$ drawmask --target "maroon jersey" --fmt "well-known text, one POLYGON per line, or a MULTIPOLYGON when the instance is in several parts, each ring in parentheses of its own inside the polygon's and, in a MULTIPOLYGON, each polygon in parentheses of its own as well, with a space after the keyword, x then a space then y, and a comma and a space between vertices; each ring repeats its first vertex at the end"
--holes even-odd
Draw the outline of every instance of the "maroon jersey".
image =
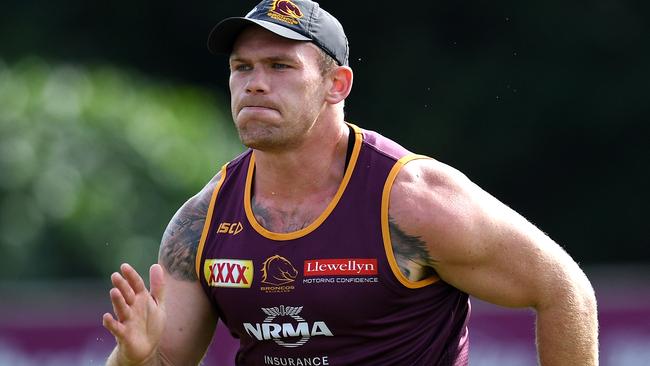
POLYGON ((354 130, 354 143, 349 163, 337 193, 321 216, 308 226, 296 232, 277 233, 267 230, 257 222, 251 208, 251 194, 256 155, 249 149, 222 169, 222 178, 214 191, 197 256, 196 269, 202 286, 221 319, 241 344, 235 360, 238 365, 467 365, 468 345, 467 322, 470 310, 467 295, 435 277, 413 282, 402 275, 394 258, 388 225, 388 201, 392 184, 401 167, 408 161, 425 157, 410 154, 407 150, 378 134, 350 125, 354 130))

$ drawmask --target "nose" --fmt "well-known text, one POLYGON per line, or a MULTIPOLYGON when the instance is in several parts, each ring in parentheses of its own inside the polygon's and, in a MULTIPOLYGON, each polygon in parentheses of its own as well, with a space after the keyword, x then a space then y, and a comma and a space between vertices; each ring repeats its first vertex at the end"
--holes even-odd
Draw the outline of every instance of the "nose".
POLYGON ((246 94, 265 94, 268 92, 269 88, 267 77, 263 71, 257 68, 250 72, 249 77, 246 84, 246 94))

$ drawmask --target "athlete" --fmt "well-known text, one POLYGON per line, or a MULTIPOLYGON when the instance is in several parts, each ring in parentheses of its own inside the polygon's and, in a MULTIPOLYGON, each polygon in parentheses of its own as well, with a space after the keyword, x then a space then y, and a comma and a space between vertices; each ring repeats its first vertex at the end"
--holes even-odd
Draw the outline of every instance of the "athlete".
POLYGON ((344 102, 353 84, 347 39, 339 22, 315 3, 307 0, 264 0, 244 18, 229 18, 219 23, 208 37, 212 52, 229 54, 231 106, 235 126, 248 150, 225 166, 198 194, 187 201, 173 217, 162 239, 158 262, 150 268, 150 290, 132 267, 123 263, 120 273, 113 273, 110 294, 115 314, 103 314, 103 325, 116 337, 117 345, 109 358, 108 365, 196 365, 202 360, 219 319, 240 342, 236 365, 468 365, 470 295, 507 307, 530 307, 536 311, 538 352, 541 365, 598 365, 596 300, 588 279, 569 255, 540 230, 454 169, 431 158, 413 154, 387 138, 344 121, 344 102))

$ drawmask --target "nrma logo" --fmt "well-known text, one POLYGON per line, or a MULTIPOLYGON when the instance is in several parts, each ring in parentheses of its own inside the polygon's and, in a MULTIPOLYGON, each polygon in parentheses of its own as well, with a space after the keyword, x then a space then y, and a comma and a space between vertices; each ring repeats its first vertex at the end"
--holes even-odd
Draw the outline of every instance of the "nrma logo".
POLYGON ((304 345, 311 337, 318 336, 334 336, 324 321, 308 322, 299 315, 303 308, 302 306, 298 307, 286 306, 283 305, 278 307, 266 308, 260 308, 267 316, 262 323, 243 323, 244 327, 249 336, 260 341, 267 340, 272 340, 282 347, 293 348, 304 345), (290 318, 285 322, 273 322, 277 318, 290 318), (292 342, 290 338, 300 338, 292 342))

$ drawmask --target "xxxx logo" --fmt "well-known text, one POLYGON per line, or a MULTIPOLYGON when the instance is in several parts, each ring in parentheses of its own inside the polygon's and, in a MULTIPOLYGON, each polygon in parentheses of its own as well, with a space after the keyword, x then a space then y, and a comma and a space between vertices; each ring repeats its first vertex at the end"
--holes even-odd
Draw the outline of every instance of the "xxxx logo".
POLYGON ((243 229, 243 225, 239 222, 233 223, 227 223, 223 222, 225 223, 220 223, 218 229, 217 228, 217 233, 224 234, 236 235, 240 233, 243 229))
POLYGON ((250 288, 253 280, 253 264, 251 260, 219 259, 207 259, 204 263, 204 275, 209 286, 216 287, 241 288, 250 288))

